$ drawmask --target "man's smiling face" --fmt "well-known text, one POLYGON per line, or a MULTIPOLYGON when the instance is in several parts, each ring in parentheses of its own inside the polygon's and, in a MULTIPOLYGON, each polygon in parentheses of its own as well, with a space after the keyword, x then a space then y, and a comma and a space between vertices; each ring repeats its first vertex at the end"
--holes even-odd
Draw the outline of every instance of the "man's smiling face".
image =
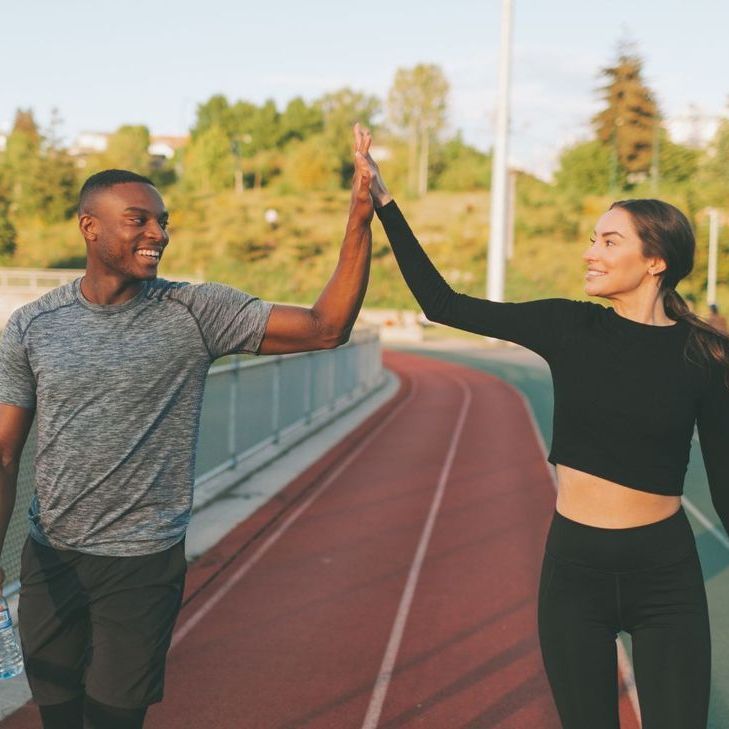
POLYGON ((142 280, 156 278, 158 264, 169 239, 167 231, 168 214, 161 196, 152 185, 136 182, 126 182, 93 191, 84 202, 79 218, 80 228, 87 243, 89 266, 100 272, 126 279, 142 280))

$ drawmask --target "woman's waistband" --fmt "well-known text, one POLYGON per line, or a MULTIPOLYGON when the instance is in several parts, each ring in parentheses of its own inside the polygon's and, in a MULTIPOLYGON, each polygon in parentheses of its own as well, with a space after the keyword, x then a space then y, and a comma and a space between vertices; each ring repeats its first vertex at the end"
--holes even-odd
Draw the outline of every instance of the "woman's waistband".
POLYGON ((557 558, 595 568, 612 571, 633 571, 673 563, 687 557, 696 551, 695 538, 682 504, 675 513, 662 520, 643 525, 623 528, 611 528, 597 527, 572 520, 555 510, 545 544, 546 551, 557 558))

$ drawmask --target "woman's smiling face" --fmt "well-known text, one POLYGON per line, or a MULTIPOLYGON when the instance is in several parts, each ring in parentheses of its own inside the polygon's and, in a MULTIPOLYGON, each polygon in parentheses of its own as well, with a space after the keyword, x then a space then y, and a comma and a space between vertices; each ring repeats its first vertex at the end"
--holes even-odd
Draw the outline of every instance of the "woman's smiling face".
POLYGON ((653 279, 653 275, 665 269, 665 264, 654 258, 644 258, 643 253, 643 245, 636 231, 629 213, 620 207, 614 207, 599 218, 592 236, 590 246, 582 256, 588 268, 585 277, 585 291, 588 295, 608 297, 621 293, 634 290, 647 280, 653 279))

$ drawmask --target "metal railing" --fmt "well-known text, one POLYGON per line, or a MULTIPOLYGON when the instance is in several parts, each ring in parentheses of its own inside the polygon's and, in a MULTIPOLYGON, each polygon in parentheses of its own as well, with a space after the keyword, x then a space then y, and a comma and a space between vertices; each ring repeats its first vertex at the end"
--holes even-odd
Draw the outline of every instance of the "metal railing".
POLYGON ((81 269, 0 268, 0 290, 17 294, 38 296, 53 288, 67 284, 84 275, 85 271, 81 269))
MULTIPOLYGON (((211 367, 208 373, 202 408, 195 469, 195 488, 207 484, 230 469, 236 469, 236 477, 244 478, 248 461, 254 462, 256 454, 284 441, 290 443, 307 434, 380 386, 384 380, 379 339, 374 332, 354 332, 349 343, 335 349, 297 354, 256 357, 232 356, 211 367)), ((6 574, 6 596, 19 588, 20 553, 28 531, 27 512, 34 486, 35 424, 30 433, 21 459, 15 509, 8 530, 2 554, 2 564, 6 574)))

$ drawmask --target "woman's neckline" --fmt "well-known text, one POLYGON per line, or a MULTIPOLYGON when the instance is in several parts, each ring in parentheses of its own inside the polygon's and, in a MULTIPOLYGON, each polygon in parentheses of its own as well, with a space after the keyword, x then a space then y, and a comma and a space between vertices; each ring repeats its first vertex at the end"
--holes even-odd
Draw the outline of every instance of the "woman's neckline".
POLYGON ((613 318, 617 322, 624 327, 636 330, 655 330, 659 331, 664 330, 671 330, 676 328, 681 322, 681 320, 676 320, 673 324, 665 325, 650 324, 636 321, 623 316, 619 314, 611 307, 606 307, 609 313, 613 318))

